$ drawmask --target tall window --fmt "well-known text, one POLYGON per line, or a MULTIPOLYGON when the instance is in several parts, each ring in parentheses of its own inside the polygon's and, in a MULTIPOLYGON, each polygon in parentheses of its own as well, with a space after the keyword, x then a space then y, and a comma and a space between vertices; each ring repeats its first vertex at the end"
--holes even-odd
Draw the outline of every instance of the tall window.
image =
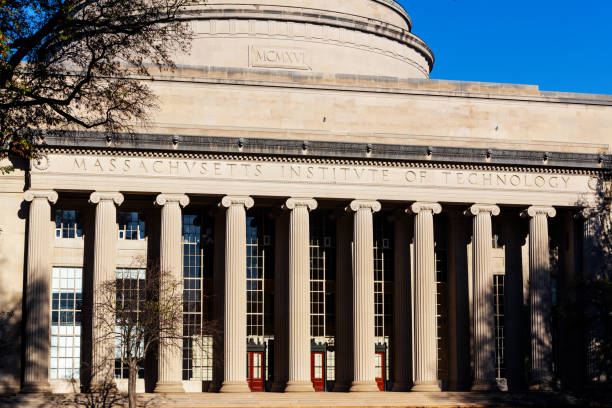
POLYGON ((321 240, 316 238, 311 239, 310 250, 310 303, 311 325, 311 337, 322 339, 325 338, 325 327, 326 307, 325 296, 326 274, 326 252, 324 249, 321 240))
MULTIPOLYGON (((145 298, 145 285, 146 273, 145 269, 123 268, 116 269, 117 299, 117 303, 121 310, 126 311, 130 310, 129 316, 133 312, 137 320, 141 307, 141 303, 145 298)), ((124 355, 125 349, 121 337, 118 335, 115 342, 115 378, 120 379, 129 379, 129 366, 120 358, 124 355)), ((138 368, 138 378, 144 378, 144 368, 141 364, 138 368)), ((117 327, 118 334, 123 327, 117 327)))
POLYGON ((505 355, 505 348, 504 346, 505 336, 504 332, 505 320, 504 299, 505 293, 504 294, 505 276, 496 274, 494 277, 494 307, 495 329, 495 340, 496 362, 496 374, 498 379, 505 378, 506 374, 505 355))
POLYGON ((128 240, 144 240, 145 236, 145 221, 143 215, 137 212, 119 212, 117 216, 119 229, 119 239, 128 240))
POLYGON ((57 209, 55 217, 55 237, 69 239, 82 237, 82 226, 79 212, 76 210, 67 210, 57 209))
POLYGON ((247 219, 247 235, 246 239, 247 253, 247 337, 262 341, 264 334, 264 288, 266 260, 266 252, 271 246, 271 237, 265 229, 266 226, 262 215, 258 214, 258 216, 249 216, 247 219))
POLYGON ((207 301, 205 279, 212 275, 213 231, 210 227, 213 223, 202 213, 183 214, 183 300, 183 380, 212 381, 213 359, 213 340, 211 336, 202 333, 208 317, 206 313, 207 301))
POLYGON ((435 257, 437 300, 436 314, 437 318, 437 350, 438 372, 438 378, 443 381, 443 387, 448 378, 448 280, 448 256, 447 233, 446 233, 448 226, 445 216, 435 216, 435 257))
POLYGON ((54 379, 78 379, 80 375, 81 320, 82 300, 82 268, 60 267, 54 267, 52 273, 52 304, 50 364, 49 378, 54 379))
POLYGON ((387 352, 384 355, 384 361, 380 360, 385 369, 385 378, 388 379, 390 375, 390 335, 393 329, 392 324, 392 288, 394 274, 393 239, 393 227, 391 223, 387 221, 385 213, 376 213, 374 217, 374 277, 375 333, 376 343, 385 344, 387 352))

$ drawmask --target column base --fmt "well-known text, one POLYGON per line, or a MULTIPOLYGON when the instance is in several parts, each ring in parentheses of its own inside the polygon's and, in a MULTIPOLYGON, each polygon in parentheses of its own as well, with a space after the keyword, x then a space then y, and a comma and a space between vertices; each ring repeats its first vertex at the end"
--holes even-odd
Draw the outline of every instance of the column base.
POLYGON ((217 393, 219 392, 221 387, 221 383, 217 382, 211 382, 208 388, 208 392, 211 393, 217 393))
POLYGON ((538 392, 553 392, 554 390, 551 384, 547 382, 542 383, 534 384, 529 385, 529 391, 538 392))
POLYGON ((251 391, 246 381, 234 381, 236 382, 228 381, 224 381, 219 391, 221 393, 250 393, 251 391))
POLYGON ((375 381, 353 381, 351 384, 349 392, 380 392, 379 388, 375 381))
POLYGON ((185 391, 182 382, 158 382, 154 390, 154 393, 168 393, 166 394, 175 393, 185 393, 185 391))
POLYGON ((271 387, 271 392, 277 393, 281 393, 285 391, 286 386, 286 382, 284 381, 282 382, 274 382, 271 387))
POLYGON ((350 384, 345 382, 336 382, 334 385, 333 393, 334 392, 349 392, 350 388, 350 384))
POLYGON ((49 381, 38 381, 34 382, 27 382, 23 384, 20 390, 20 393, 28 394, 43 393, 51 393, 51 387, 49 381))
POLYGON ((412 382, 394 382, 391 392, 407 392, 411 390, 413 386, 412 382))
POLYGON ((496 391, 498 390, 497 383, 496 383, 474 382, 471 387, 471 391, 474 392, 485 392, 496 391))
POLYGON ((284 391, 286 393, 312 392, 314 392, 314 388, 312 382, 310 381, 288 381, 286 387, 284 391))
POLYGON ((438 381, 418 381, 414 383, 414 385, 411 390, 413 392, 441 392, 441 389, 439 385, 438 381))

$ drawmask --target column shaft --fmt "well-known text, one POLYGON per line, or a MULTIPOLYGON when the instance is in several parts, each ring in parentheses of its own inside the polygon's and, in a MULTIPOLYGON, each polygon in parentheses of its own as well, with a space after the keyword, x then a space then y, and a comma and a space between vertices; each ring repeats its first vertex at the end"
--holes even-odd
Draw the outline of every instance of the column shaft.
POLYGON ((378 391, 375 379, 374 294, 373 226, 373 212, 379 211, 381 207, 377 201, 352 201, 351 208, 354 212, 354 241, 353 271, 354 355, 353 379, 350 390, 352 392, 374 392, 378 391))
MULTIPOLYGON (((181 208, 189 203, 188 197, 184 195, 168 195, 162 194, 156 197, 156 204, 162 206, 161 213, 160 254, 161 291, 160 296, 169 295, 168 291, 163 288, 164 280, 170 280, 169 284, 173 285, 177 282, 182 282, 183 277, 182 268, 182 213, 181 208)), ((158 379, 155 389, 155 393, 184 393, 182 382, 182 342, 180 338, 182 334, 182 321, 176 321, 173 330, 173 335, 161 339, 159 346, 158 369, 158 379)))
POLYGON ((550 255, 548 225, 548 217, 556 216, 556 210, 551 207, 530 207, 526 213, 530 217, 529 234, 529 288, 530 310, 531 344, 531 352, 530 389, 546 391, 552 390, 553 373, 552 368, 552 337, 551 333, 552 325, 552 301, 550 271, 550 255))
POLYGON ((24 197, 26 201, 30 201, 29 216, 28 246, 26 280, 25 337, 24 335, 25 348, 24 383, 22 387, 22 392, 50 392, 50 387, 48 379, 49 372, 50 342, 50 310, 51 286, 51 243, 52 235, 50 226, 51 214, 50 203, 56 203, 58 196, 54 191, 30 191, 26 192, 24 197))
POLYGON ((96 306, 108 301, 109 295, 96 289, 116 280, 117 235, 116 212, 116 205, 121 205, 123 201, 123 195, 119 193, 93 192, 90 197, 90 203, 96 204, 94 250, 93 273, 93 322, 92 326, 93 332, 92 363, 91 372, 93 385, 98 386, 112 382, 114 378, 114 352, 115 342, 110 333, 114 332, 114 316, 102 316, 96 306))
POLYGON ((314 210, 317 205, 315 199, 292 199, 287 200, 286 207, 291 210, 289 230, 289 354, 289 375, 285 392, 313 392, 314 390, 311 380, 310 347, 310 244, 309 221, 309 210, 314 210))
POLYGON ((394 338, 392 344, 394 358, 393 361, 394 377, 393 392, 408 392, 412 386, 412 343, 411 328, 412 324, 411 301, 411 266, 410 249, 412 234, 410 230, 410 223, 405 214, 398 214, 395 219, 394 232, 395 236, 394 291, 394 307, 393 311, 394 323, 394 338))
POLYGON ((477 205, 472 206, 469 211, 469 215, 473 216, 473 257, 473 310, 474 380, 472 386, 472 391, 485 391, 494 389, 496 385, 495 364, 495 331, 493 307, 494 302, 492 266, 492 215, 499 215, 499 207, 492 205, 477 205))
POLYGON ((253 206, 253 200, 249 197, 223 197, 222 205, 227 208, 226 215, 225 281, 224 318, 224 380, 220 392, 229 393, 250 392, 246 379, 246 359, 247 355, 246 338, 247 333, 246 328, 246 209, 253 206))
POLYGON ((437 378, 437 343, 436 306, 436 288, 433 214, 442 212, 439 204, 431 203, 416 203, 410 208, 415 215, 415 275, 414 308, 415 374, 413 391, 440 391, 437 378))

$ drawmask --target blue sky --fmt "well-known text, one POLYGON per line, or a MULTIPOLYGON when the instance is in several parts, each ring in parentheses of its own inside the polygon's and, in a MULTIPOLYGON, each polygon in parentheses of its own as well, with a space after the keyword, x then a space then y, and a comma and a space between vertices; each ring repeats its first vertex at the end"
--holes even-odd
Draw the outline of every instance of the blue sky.
POLYGON ((413 33, 425 40, 435 53, 436 61, 431 77, 437 79, 511 83, 539 85, 541 90, 573 92, 612 94, 612 0, 426 0, 398 0, 413 19, 413 33))

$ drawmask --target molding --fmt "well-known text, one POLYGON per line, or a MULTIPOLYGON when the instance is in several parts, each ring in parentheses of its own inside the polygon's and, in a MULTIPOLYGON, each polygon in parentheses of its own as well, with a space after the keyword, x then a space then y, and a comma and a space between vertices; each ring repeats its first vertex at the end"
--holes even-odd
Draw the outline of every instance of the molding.
POLYGON ((234 205, 241 205, 248 209, 252 208, 254 205, 254 201, 251 197, 247 196, 225 196, 221 201, 220 205, 226 208, 228 208, 234 205))
POLYGON ((180 144, 173 144, 173 138, 177 135, 140 133, 122 139, 114 145, 109 145, 103 132, 59 132, 48 132, 45 145, 40 146, 41 154, 55 153, 78 154, 127 155, 134 157, 223 158, 245 160, 267 160, 306 163, 365 164, 378 164, 388 166, 405 166, 429 168, 447 168, 485 170, 489 169, 554 173, 560 169, 596 175, 602 171, 612 169, 612 154, 598 154, 554 152, 547 162, 543 160, 544 152, 538 151, 433 146, 431 156, 427 156, 430 147, 415 145, 379 144, 315 141, 309 141, 307 156, 303 150, 304 140, 278 139, 180 135, 180 144))
POLYGON ((103 201, 113 201, 119 207, 124 201, 124 197, 122 193, 116 192, 101 192, 97 191, 92 193, 91 193, 89 201, 92 204, 97 204, 103 201))
POLYGON ((552 218, 556 216, 557 212, 554 207, 538 206, 532 206, 520 214, 522 215, 520 216, 533 218, 539 215, 543 215, 552 218))
POLYGON ((494 216, 498 216, 500 213, 500 207, 494 204, 474 204, 466 211, 466 215, 470 215, 475 216, 481 213, 488 213, 494 216))
POLYGON ((159 206, 163 206, 168 203, 177 202, 180 206, 184 208, 189 204, 190 200, 188 196, 183 194, 160 194, 155 198, 155 203, 159 206))
POLYGON ((48 200, 51 204, 55 204, 58 199, 58 192, 51 190, 28 190, 24 192, 24 201, 31 202, 36 199, 44 199, 48 200))
POLYGON ((410 213, 417 214, 421 212, 426 212, 428 211, 434 214, 440 214, 442 210, 442 206, 438 203, 428 202, 414 202, 409 209, 410 213))
POLYGON ((380 202, 372 200, 355 200, 350 203, 349 207, 350 211, 355 212, 362 210, 369 210, 375 213, 380 211, 382 207, 380 202))
POLYGON ((285 203, 284 207, 290 210, 292 210, 298 207, 307 207, 308 211, 313 211, 318 208, 318 204, 316 200, 311 198, 289 198, 285 203))

